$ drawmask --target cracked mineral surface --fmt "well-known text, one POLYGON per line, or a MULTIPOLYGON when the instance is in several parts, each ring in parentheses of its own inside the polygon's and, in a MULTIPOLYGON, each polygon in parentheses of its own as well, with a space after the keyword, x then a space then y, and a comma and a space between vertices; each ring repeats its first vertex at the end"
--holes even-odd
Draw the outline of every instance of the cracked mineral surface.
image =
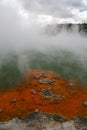
POLYGON ((77 117, 73 119, 69 120, 68 120, 65 118, 59 116, 46 114, 46 113, 41 112, 37 111, 39 112, 35 112, 26 117, 25 119, 21 120, 17 118, 14 119, 6 122, 0 122, 0 130, 87 130, 87 119, 82 117, 77 117))

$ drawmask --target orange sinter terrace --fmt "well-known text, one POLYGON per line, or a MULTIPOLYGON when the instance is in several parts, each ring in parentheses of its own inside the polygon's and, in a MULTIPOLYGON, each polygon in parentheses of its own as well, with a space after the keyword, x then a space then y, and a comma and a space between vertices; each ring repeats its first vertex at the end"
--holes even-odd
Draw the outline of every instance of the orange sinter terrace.
POLYGON ((13 88, 6 89, 4 90, 0 90, 0 121, 4 121, 9 120, 16 117, 23 118, 24 118, 31 113, 35 111, 42 111, 51 114, 55 114, 60 115, 64 117, 71 118, 78 115, 87 116, 87 89, 84 87, 70 80, 67 80, 63 79, 55 73, 50 71, 38 70, 28 70, 25 74, 23 79, 20 85, 16 86, 13 88))

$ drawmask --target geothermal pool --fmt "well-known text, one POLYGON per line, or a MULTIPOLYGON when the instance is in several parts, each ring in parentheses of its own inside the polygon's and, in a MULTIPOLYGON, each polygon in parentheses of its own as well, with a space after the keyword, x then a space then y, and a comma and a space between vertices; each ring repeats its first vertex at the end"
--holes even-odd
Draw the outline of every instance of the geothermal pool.
POLYGON ((17 36, 17 38, 13 39, 13 40, 9 38, 9 42, 2 40, 0 47, 1 51, 0 52, 0 120, 3 121, 11 119, 17 117, 24 118, 33 111, 38 110, 46 112, 52 114, 56 114, 64 116, 68 118, 71 118, 78 115, 87 116, 87 110, 86 105, 83 104, 87 102, 87 53, 86 55, 87 47, 87 34, 83 32, 80 32, 76 29, 67 31, 65 28, 62 31, 56 30, 56 28, 49 26, 45 28, 39 28, 39 30, 36 26, 34 31, 32 28, 33 27, 25 29, 22 33, 22 37, 17 36), (53 84, 38 84, 38 80, 45 80, 45 82, 50 80, 54 80, 56 82, 53 84), (44 72, 47 74, 47 77, 36 80, 34 77, 44 72), (45 95, 45 99, 43 101, 43 96, 41 96, 42 92, 42 90, 46 92, 44 93, 49 95, 45 95), (48 91, 49 87, 51 89, 49 93, 48 91), (7 44, 9 46, 6 48, 7 44), (67 105, 65 105, 68 104, 68 108, 67 105))
POLYGON ((14 39, 14 35, 13 38, 13 42, 11 37, 9 37, 9 41, 8 43, 5 39, 1 41, 0 48, 0 88, 6 88, 15 86, 15 84, 20 82, 23 75, 27 69, 37 69, 50 70, 55 72, 59 74, 64 78, 74 80, 74 81, 87 84, 87 54, 86 55, 87 49, 87 36, 86 32, 79 32, 77 29, 78 26, 76 25, 73 30, 69 30, 69 31, 64 28, 62 31, 56 30, 57 27, 52 25, 52 27, 49 26, 41 28, 37 26, 26 28, 21 32, 22 36, 20 38, 18 34, 18 37, 14 39))

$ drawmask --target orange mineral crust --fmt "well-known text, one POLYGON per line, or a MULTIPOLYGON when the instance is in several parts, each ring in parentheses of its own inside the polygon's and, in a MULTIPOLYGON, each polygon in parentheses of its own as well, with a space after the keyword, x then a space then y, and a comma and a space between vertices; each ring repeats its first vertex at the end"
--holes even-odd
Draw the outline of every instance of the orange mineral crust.
POLYGON ((84 88, 77 84, 72 81, 63 79, 59 76, 53 72, 49 71, 37 70, 30 70, 26 72, 23 80, 20 85, 13 88, 2 90, 0 90, 0 121, 10 120, 11 119, 17 117, 23 118, 30 114, 31 112, 38 111, 43 111, 48 113, 61 115, 65 117, 69 118, 80 115, 85 116, 87 116, 87 91, 86 87, 84 88))

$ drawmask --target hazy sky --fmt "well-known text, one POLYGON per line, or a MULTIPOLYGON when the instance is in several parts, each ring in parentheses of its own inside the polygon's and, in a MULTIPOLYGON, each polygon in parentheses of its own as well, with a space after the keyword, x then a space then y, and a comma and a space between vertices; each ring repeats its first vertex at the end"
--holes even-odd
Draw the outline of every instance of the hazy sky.
MULTIPOLYGON (((41 15, 46 15, 54 17, 57 19, 58 17, 58 20, 62 21, 66 20, 64 21, 70 21, 75 22, 73 21, 79 22, 77 21, 81 22, 86 20, 87 22, 87 0, 22 0, 22 5, 24 8, 26 10, 32 13, 32 12, 35 13, 39 14, 39 15, 43 14, 41 15)), ((20 1, 21 3, 21 0, 20 1)))
MULTIPOLYGON (((73 47, 78 44, 78 47, 79 45, 81 40, 74 44, 68 42, 71 39, 66 39, 66 37, 65 35, 59 38, 65 40, 61 41, 58 39, 55 40, 50 38, 39 36, 37 30, 39 26, 36 25, 45 25, 48 23, 53 23, 70 22, 74 22, 74 23, 87 21, 87 0, 0 0, 0 52, 5 52, 9 50, 10 47, 11 51, 13 49, 22 49, 34 47, 40 48, 40 45, 42 48, 42 45, 52 45, 50 44, 59 46, 57 45, 68 46, 73 45, 73 47)), ((81 46, 85 46, 83 45, 81 44, 81 46)))
MULTIPOLYGON (((20 21, 23 22, 27 24, 29 24, 29 22, 34 22, 36 21, 43 24, 43 23, 47 23, 52 22, 50 23, 61 22, 86 22, 87 20, 87 0, 0 0, 0 20, 1 18, 0 22, 5 22, 3 21, 2 20, 5 15, 7 20, 9 16, 9 20, 11 17, 16 20, 15 21, 16 22, 18 22, 18 20, 22 20, 20 21)), ((15 20, 11 21, 13 22, 13 21, 15 20)))

